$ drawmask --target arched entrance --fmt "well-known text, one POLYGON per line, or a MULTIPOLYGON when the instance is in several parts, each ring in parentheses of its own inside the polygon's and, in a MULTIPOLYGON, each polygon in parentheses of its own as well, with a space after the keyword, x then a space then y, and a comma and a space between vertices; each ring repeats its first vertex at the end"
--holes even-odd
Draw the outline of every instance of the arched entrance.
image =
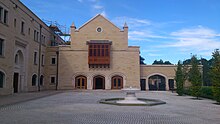
POLYGON ((99 76, 95 76, 93 79, 93 89, 105 89, 105 77, 98 75, 99 76))
POLYGON ((23 54, 21 50, 18 50, 14 57, 14 64, 15 62, 14 70, 13 83, 14 93, 20 92, 20 91, 24 90, 24 81, 25 75, 23 71, 24 71, 24 58, 23 54))
POLYGON ((112 89, 122 89, 123 87, 123 77, 119 76, 113 76, 111 81, 112 83, 111 87, 112 85, 112 89))
POLYGON ((75 79, 75 88, 78 89, 87 89, 87 78, 85 76, 79 75, 81 76, 77 76, 75 79))
POLYGON ((160 75, 152 75, 154 76, 150 76, 148 80, 149 88, 149 90, 164 91, 166 90, 166 82, 165 77, 164 77, 160 75))

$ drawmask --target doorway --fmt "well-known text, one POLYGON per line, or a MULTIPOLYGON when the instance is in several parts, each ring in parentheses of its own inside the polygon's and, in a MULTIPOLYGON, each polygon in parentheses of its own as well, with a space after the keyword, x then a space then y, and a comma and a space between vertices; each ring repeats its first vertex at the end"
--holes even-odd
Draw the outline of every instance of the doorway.
POLYGON ((77 76, 75 80, 75 88, 78 89, 87 89, 87 78, 84 76, 77 76))
POLYGON ((93 80, 93 89, 105 89, 105 77, 101 76, 95 76, 93 80))
POLYGON ((112 78, 112 89, 122 89, 123 87, 123 77, 119 76, 115 76, 113 77, 112 78))
POLYGON ((14 93, 18 93, 18 89, 19 77, 19 73, 14 73, 14 77, 13 82, 14 93))
POLYGON ((160 75, 154 75, 150 77, 149 76, 148 82, 149 86, 149 90, 164 91, 166 90, 166 82, 165 77, 164 77, 160 75))
POLYGON ((141 90, 145 91, 146 89, 146 79, 141 79, 140 82, 141 90))

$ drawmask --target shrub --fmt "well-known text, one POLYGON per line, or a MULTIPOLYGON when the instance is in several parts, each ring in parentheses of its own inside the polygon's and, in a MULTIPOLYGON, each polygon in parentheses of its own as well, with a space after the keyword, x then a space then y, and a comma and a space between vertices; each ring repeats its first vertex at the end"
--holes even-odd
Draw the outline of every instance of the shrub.
POLYGON ((202 88, 201 86, 200 93, 200 97, 212 99, 214 99, 213 94, 213 92, 212 87, 207 86, 203 86, 202 88))

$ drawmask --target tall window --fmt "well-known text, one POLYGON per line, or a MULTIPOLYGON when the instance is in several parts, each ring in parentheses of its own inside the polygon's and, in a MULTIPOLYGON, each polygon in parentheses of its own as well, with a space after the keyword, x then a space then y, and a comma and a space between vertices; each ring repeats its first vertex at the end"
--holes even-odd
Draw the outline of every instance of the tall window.
POLYGON ((22 20, 21 25, 21 33, 24 34, 24 24, 25 24, 22 20))
POLYGON ((37 52, 34 52, 34 64, 37 64, 37 52))
POLYGON ((0 38, 0 56, 3 56, 3 46, 4 40, 0 38))
POLYGON ((44 55, 42 55, 41 64, 43 67, 44 65, 44 55))
POLYGON ((32 86, 36 86, 37 82, 37 75, 35 73, 32 77, 32 86))
POLYGON ((4 73, 0 71, 0 88, 3 88, 3 86, 5 78, 5 74, 4 73))
POLYGON ((8 11, 6 10, 4 10, 4 21, 2 21, 6 24, 7 24, 8 18, 8 11))
POLYGON ((14 27, 16 27, 16 24, 17 22, 15 17, 14 22, 14 27))
POLYGON ((34 30, 34 39, 36 42, 36 30, 34 30))
POLYGON ((0 5, 0 21, 2 21, 3 15, 3 9, 0 5))
POLYGON ((51 58, 51 63, 52 65, 56 64, 56 58, 54 57, 51 58))

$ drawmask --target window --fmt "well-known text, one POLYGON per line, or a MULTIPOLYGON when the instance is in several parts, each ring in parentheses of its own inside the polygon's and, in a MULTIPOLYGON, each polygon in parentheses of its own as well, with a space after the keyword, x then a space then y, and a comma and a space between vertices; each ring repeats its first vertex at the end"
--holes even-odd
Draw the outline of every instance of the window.
POLYGON ((18 64, 18 54, 16 54, 15 57, 15 64, 18 64))
POLYGON ((40 77, 40 84, 42 87, 43 83, 44 77, 42 74, 40 77))
POLYGON ((0 21, 2 21, 3 12, 3 8, 1 6, 0 8, 0 21))
POLYGON ((16 24, 17 22, 15 17, 14 22, 14 27, 16 27, 16 24))
POLYGON ((95 30, 98 32, 102 32, 102 28, 100 27, 99 27, 95 30))
POLYGON ((21 25, 21 33, 24 34, 24 24, 25 24, 22 20, 21 25))
POLYGON ((34 30, 34 39, 36 42, 36 30, 34 30))
POLYGON ((44 65, 44 55, 42 55, 41 64, 43 67, 44 65))
POLYGON ((8 18, 8 11, 4 10, 4 21, 2 21, 6 24, 7 24, 8 18))
POLYGON ((38 41, 39 36, 39 32, 37 32, 36 41, 38 41))
POLYGON ((0 38, 0 56, 3 56, 3 47, 4 43, 3 45, 4 41, 4 40, 0 38))
POLYGON ((90 43, 88 49, 89 47, 88 53, 89 51, 88 55, 89 55, 88 61, 89 59, 89 65, 110 65, 110 44, 108 43, 90 43))
POLYGON ((30 35, 30 27, 28 30, 28 35, 30 35))
POLYGON ((50 78, 50 82, 51 84, 55 84, 56 77, 55 76, 51 76, 50 78))
POLYGON ((57 58, 53 57, 51 59, 51 64, 54 64, 52 65, 56 64, 56 59, 57 58))
POLYGON ((5 74, 4 73, 0 71, 0 88, 3 88, 5 78, 5 74))
POLYGON ((37 84, 37 75, 35 73, 32 77, 32 86, 36 86, 37 84))
POLYGON ((37 52, 34 52, 34 64, 37 64, 37 52))

